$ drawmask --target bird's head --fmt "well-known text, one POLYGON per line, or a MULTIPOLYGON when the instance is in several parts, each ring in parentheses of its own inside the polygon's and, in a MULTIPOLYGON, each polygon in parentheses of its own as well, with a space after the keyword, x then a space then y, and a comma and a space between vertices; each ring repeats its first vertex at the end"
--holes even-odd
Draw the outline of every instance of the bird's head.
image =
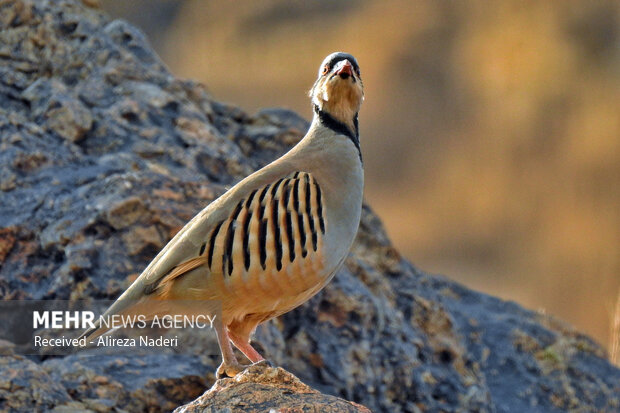
POLYGON ((321 111, 328 114, 333 118, 347 126, 356 134, 357 130, 357 116, 364 98, 363 85, 360 74, 359 66, 356 60, 351 54, 339 52, 328 55, 319 68, 318 77, 309 93, 316 112, 321 111))

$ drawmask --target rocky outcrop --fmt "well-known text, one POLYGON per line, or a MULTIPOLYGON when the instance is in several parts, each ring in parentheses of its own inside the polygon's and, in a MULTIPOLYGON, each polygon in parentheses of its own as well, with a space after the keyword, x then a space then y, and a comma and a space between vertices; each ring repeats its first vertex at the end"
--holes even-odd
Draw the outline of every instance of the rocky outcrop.
POLYGON ((175 410, 175 413, 201 413, 227 411, 267 411, 275 407, 282 412, 299 412, 312 411, 328 413, 344 412, 349 413, 371 413, 368 409, 358 404, 344 400, 340 398, 323 394, 301 382, 297 377, 280 368, 266 367, 253 365, 232 379, 218 380, 212 388, 196 400, 175 410))
POLYGON ((139 357, 94 355, 50 359, 41 364, 20 356, 0 356, 0 411, 5 412, 124 412, 168 412, 180 405, 200 395, 213 381, 212 377, 204 377, 209 367, 196 358, 174 355, 143 356, 139 357))
MULTIPOLYGON (((0 298, 5 299, 115 299, 184 223, 233 183, 283 153, 303 136, 308 123, 292 112, 272 108, 252 115, 213 100, 202 85, 172 77, 139 31, 123 21, 113 21, 92 6, 92 1, 58 0, 0 1, 0 298)), ((233 395, 249 394, 265 408, 272 402, 296 410, 332 400, 345 411, 365 410, 336 397, 358 402, 377 412, 460 411, 534 412, 575 411, 615 411, 620 408, 620 371, 607 362, 604 352, 594 341, 552 318, 468 289, 445 278, 424 274, 400 256, 388 239, 377 216, 365 206, 358 237, 345 266, 323 292, 299 308, 257 330, 256 341, 270 359, 299 378, 305 386, 283 370, 249 371, 234 380, 221 382, 195 402, 180 409, 249 411, 223 401, 233 395)), ((213 383, 213 373, 220 360, 216 354, 182 355, 162 352, 136 356, 103 354, 95 351, 63 357, 15 356, 11 343, 3 342, 0 363, 0 411, 168 411, 194 399, 213 383)), ((197 354, 210 338, 197 337, 194 344, 197 354)))

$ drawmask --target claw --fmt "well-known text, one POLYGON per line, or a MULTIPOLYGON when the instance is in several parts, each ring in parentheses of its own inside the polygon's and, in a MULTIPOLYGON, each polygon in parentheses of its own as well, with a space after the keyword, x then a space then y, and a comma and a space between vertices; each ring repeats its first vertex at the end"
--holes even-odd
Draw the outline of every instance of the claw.
POLYGON ((231 364, 227 365, 223 362, 218 368, 216 372, 216 379, 228 378, 232 378, 237 374, 245 370, 249 366, 238 364, 231 364))
POLYGON ((247 368, 251 366, 256 366, 264 368, 276 368, 275 364, 269 360, 263 359, 263 360, 250 364, 252 365, 234 364, 228 364, 222 363, 218 368, 216 372, 216 379, 231 378, 238 374, 242 372, 247 368))

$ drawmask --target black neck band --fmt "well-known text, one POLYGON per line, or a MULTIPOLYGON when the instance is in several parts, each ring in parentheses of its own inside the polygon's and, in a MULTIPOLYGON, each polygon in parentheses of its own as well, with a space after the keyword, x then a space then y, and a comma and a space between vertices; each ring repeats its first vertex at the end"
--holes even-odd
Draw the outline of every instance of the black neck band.
POLYGON ((353 143, 357 149, 361 162, 362 158, 359 139, 358 115, 356 114, 353 120, 355 131, 351 131, 349 127, 342 122, 338 121, 328 113, 319 109, 318 105, 314 105, 314 111, 318 116, 320 123, 322 124, 336 133, 348 137, 353 143))

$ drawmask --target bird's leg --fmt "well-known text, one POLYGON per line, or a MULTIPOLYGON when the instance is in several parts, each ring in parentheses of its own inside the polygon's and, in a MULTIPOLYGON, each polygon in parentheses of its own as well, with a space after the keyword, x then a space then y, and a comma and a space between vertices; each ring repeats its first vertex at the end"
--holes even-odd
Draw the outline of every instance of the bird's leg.
POLYGON ((244 339, 232 332, 229 332, 230 339, 237 348, 253 363, 257 363, 261 361, 265 360, 250 344, 248 339, 244 339))
POLYGON ((218 341, 223 360, 221 365, 217 368, 216 375, 217 379, 228 377, 233 377, 238 373, 244 370, 245 366, 239 364, 234 354, 229 337, 227 332, 227 328, 221 323, 216 323, 215 329, 218 341))

